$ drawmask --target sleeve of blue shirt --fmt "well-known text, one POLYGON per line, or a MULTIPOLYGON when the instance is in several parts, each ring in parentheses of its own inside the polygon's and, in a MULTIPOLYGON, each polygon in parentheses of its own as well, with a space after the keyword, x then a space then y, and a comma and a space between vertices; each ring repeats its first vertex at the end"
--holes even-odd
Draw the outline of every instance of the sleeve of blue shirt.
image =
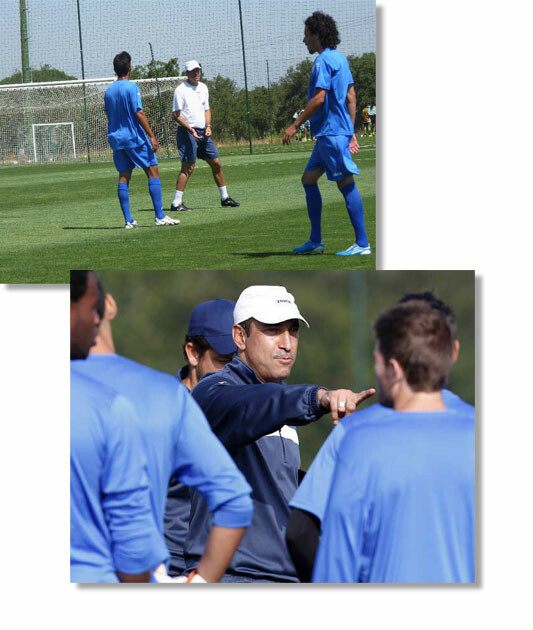
POLYGON ((222 444, 212 431, 204 415, 195 400, 187 392, 181 404, 182 416, 177 437, 174 458, 176 468, 174 473, 182 483, 198 490, 206 502, 210 512, 214 513, 213 524, 231 528, 246 527, 251 525, 253 506, 250 496, 251 488, 222 444))
POLYGON ((316 456, 289 505, 294 508, 304 510, 313 514, 322 521, 325 511, 335 469, 339 448, 346 432, 346 425, 341 421, 328 436, 316 456))
POLYGON ((332 74, 332 70, 330 65, 322 56, 316 65, 316 71, 315 78, 314 89, 323 89, 328 90, 331 88, 332 74))
MULTIPOLYGON (((365 544, 368 538, 369 508, 366 504, 364 488, 367 478, 358 478, 354 484, 353 463, 350 458, 350 446, 348 438, 358 436, 350 431, 339 450, 331 485, 331 489, 322 525, 322 533, 316 558, 312 582, 336 582, 347 583, 366 582, 371 558, 365 552, 365 544), (342 562, 338 561, 342 550, 342 562), (348 453, 348 458, 344 457, 343 453, 348 453)), ((379 521, 375 514, 373 521, 379 521)))
POLYGON ((298 426, 308 424, 318 419, 324 414, 318 403, 317 393, 319 388, 314 385, 293 385, 287 386, 275 383, 236 385, 229 383, 219 383, 215 378, 208 381, 201 381, 194 389, 192 394, 206 415, 213 430, 217 436, 228 449, 247 445, 287 424, 298 426))
POLYGON ((138 574, 154 568, 166 559, 168 554, 155 525, 150 505, 149 484, 146 469, 145 457, 135 420, 135 413, 129 402, 121 396, 117 396, 112 406, 106 440, 106 457, 101 485, 102 489, 102 504, 112 541, 112 551, 115 568, 123 573, 138 574))

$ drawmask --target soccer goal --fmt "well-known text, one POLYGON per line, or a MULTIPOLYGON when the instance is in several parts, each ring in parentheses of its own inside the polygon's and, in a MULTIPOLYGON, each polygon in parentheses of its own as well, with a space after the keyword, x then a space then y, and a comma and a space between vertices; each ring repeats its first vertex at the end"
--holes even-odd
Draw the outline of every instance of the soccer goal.
MULTIPOLYGON (((114 79, 103 78, 81 81, 77 80, 41 83, 4 85, 0 86, 0 163, 34 163, 81 160, 88 161, 103 161, 112 160, 112 153, 107 140, 107 119, 104 108, 104 92, 114 79)), ((174 90, 186 77, 166 77, 158 80, 152 79, 135 80, 140 87, 143 108, 160 145, 159 157, 175 157, 177 151, 169 131, 173 129, 172 104, 174 90)))
POLYGON ((62 123, 42 123, 32 124, 32 139, 34 162, 76 159, 76 148, 73 122, 64 122, 62 123))

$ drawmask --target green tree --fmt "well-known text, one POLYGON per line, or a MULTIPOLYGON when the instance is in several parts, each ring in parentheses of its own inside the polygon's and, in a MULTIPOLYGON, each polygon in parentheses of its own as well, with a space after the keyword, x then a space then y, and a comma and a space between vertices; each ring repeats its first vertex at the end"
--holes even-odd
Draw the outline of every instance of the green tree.
POLYGON ((238 89, 234 81, 231 79, 217 75, 214 80, 204 80, 209 89, 209 96, 210 108, 212 112, 213 130, 213 134, 216 140, 223 140, 228 141, 232 140, 237 142, 246 136, 247 132, 246 113, 244 91, 238 89))
MULTIPOLYGON (((68 75, 62 71, 52 67, 48 64, 44 64, 40 69, 32 69, 32 82, 43 82, 69 80, 76 80, 78 77, 68 75)), ((18 72, 10 76, 0 80, 0 84, 11 84, 22 83, 22 72, 18 72)))
POLYGON ((304 107, 307 101, 307 93, 309 78, 313 65, 312 61, 308 60, 304 60, 295 67, 291 66, 280 80, 272 85, 272 90, 274 129, 278 132, 282 131, 293 122, 293 116, 294 112, 304 107))
POLYGON ((356 128, 361 127, 362 117, 362 111, 365 106, 376 102, 376 57, 375 53, 366 53, 360 57, 348 56, 348 59, 353 78, 357 101, 356 128))
POLYGON ((139 65, 133 67, 130 77, 131 80, 140 79, 155 78, 157 73, 157 78, 180 76, 178 58, 171 58, 166 62, 158 61, 160 60, 150 61, 146 66, 139 65))

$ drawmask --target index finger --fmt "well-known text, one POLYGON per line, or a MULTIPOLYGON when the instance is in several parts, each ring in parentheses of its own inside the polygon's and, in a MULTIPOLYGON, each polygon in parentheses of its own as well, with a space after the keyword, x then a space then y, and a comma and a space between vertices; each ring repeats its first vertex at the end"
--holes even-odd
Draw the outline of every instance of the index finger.
POLYGON ((376 393, 376 389, 372 388, 365 390, 356 394, 356 404, 358 404, 372 396, 376 393))

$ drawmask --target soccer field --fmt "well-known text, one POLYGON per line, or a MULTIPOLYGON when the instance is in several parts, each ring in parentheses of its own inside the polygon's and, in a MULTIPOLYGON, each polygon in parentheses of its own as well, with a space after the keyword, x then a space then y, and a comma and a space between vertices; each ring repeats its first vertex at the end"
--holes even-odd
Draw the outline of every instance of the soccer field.
MULTIPOLYGON (((362 173, 355 179, 364 201, 366 227, 372 250, 372 256, 339 257, 334 255, 355 242, 353 232, 341 193, 324 175, 320 181, 323 204, 322 234, 326 249, 322 256, 295 256, 291 250, 306 241, 310 231, 303 189, 299 181, 314 143, 294 143, 288 147, 277 145, 256 145, 252 156, 247 147, 229 147, 220 149, 229 194, 241 203, 240 208, 222 208, 218 191, 208 166, 200 160, 186 190, 183 201, 195 211, 168 213, 182 222, 177 226, 156 227, 145 174, 139 170, 134 171, 130 187, 130 205, 133 217, 141 227, 126 231, 116 192, 118 179, 113 163, 28 165, 0 167, 0 283, 68 283, 70 269, 375 269, 375 209, 376 205, 375 138, 360 138, 361 148, 355 159, 362 173)), ((174 195, 179 159, 161 159, 160 164, 164 208, 167 212, 174 195)))

